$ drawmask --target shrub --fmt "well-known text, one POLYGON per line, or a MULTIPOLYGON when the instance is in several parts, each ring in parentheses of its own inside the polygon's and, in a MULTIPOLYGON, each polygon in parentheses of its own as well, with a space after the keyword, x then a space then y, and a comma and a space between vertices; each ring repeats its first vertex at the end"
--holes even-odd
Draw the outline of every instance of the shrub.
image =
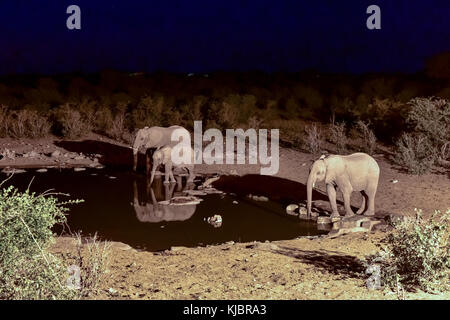
POLYGON ((410 108, 406 119, 407 123, 411 128, 413 132, 420 133, 427 137, 435 148, 441 148, 441 146, 449 140, 450 134, 450 102, 446 100, 431 97, 433 98, 417 98, 413 99, 409 102, 410 108))
POLYGON ((306 126, 305 131, 307 135, 304 141, 304 145, 307 150, 312 153, 318 153, 321 151, 322 143, 323 145, 322 135, 321 131, 316 124, 312 124, 314 125, 310 125, 306 126))
POLYGON ((372 155, 376 150, 376 137, 373 131, 369 128, 369 124, 359 120, 356 124, 357 129, 363 141, 362 147, 362 151, 363 151, 368 154, 372 155))
POLYGON ((114 139, 120 140, 124 140, 126 135, 128 131, 126 128, 125 123, 126 118, 125 113, 119 113, 115 115, 115 116, 111 121, 111 123, 109 127, 106 131, 107 135, 114 139))
POLYGON ((65 222, 64 212, 68 210, 66 205, 82 202, 80 200, 61 202, 50 194, 45 193, 38 195, 27 190, 22 193, 12 186, 0 190, 0 299, 64 299, 73 297, 73 293, 64 285, 64 281, 67 276, 66 270, 60 260, 49 253, 48 248, 53 240, 53 235, 51 228, 57 223, 65 222))
POLYGON ((96 234, 93 237, 85 238, 84 243, 80 233, 76 234, 77 248, 77 255, 72 259, 73 263, 72 266, 75 266, 80 272, 80 285, 78 294, 82 297, 85 297, 98 292, 99 285, 101 284, 105 277, 111 251, 111 244, 105 241, 99 241, 96 234))
POLYGON ((381 281, 384 286, 394 288, 401 286, 409 290, 420 289, 427 291, 447 291, 450 289, 449 284, 449 269, 450 265, 449 248, 449 236, 448 232, 450 219, 450 207, 444 215, 437 211, 428 219, 423 219, 421 210, 416 210, 416 217, 407 217, 395 223, 393 231, 384 240, 387 245, 383 250, 376 254, 366 257, 367 264, 378 264, 381 268, 381 281))
POLYGON ((66 104, 55 111, 56 120, 63 136, 70 139, 80 138, 93 130, 92 120, 83 115, 70 104, 66 104))
POLYGON ((50 131, 51 125, 47 118, 47 117, 41 115, 36 111, 27 109, 16 111, 11 111, 6 107, 0 107, 0 119, 1 123, 0 128, 0 135, 6 137, 23 138, 27 137, 32 138, 38 138, 47 136, 50 131))
POLYGON ((334 124, 330 124, 329 129, 329 140, 336 146, 336 150, 338 154, 345 154, 347 151, 347 143, 346 126, 344 122, 340 122, 342 123, 334 124))
POLYGON ((138 104, 137 108, 133 109, 131 116, 134 128, 142 128, 146 126, 159 126, 163 125, 163 110, 165 106, 165 102, 163 97, 154 98, 150 96, 146 96, 141 99, 138 104))
POLYGON ((436 154, 431 143, 426 136, 419 134, 404 133, 396 143, 396 151, 393 160, 399 165, 410 173, 417 175, 425 174, 430 172, 436 159, 436 154))

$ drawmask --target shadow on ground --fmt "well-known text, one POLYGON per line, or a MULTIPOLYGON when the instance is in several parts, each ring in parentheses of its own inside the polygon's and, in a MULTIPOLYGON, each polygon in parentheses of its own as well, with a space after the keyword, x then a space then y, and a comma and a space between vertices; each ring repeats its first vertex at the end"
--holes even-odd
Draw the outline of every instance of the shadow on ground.
POLYGON ((340 253, 327 251, 310 251, 302 250, 286 247, 279 247, 281 248, 272 251, 272 252, 294 258, 299 262, 312 265, 317 268, 332 274, 353 278, 363 278, 365 267, 359 259, 353 256, 348 255, 344 255, 340 253))
MULTIPOLYGON (((132 169, 133 163, 133 153, 131 148, 126 147, 106 142, 93 140, 84 140, 82 141, 63 141, 55 142, 56 145, 69 151, 86 154, 100 154, 101 156, 99 162, 104 165, 111 167, 116 167, 132 169)), ((138 157, 138 169, 145 170, 145 155, 139 152, 138 157)))
MULTIPOLYGON (((270 176, 254 174, 248 174, 250 175, 238 176, 221 176, 220 179, 214 182, 213 186, 218 189, 230 193, 234 193, 241 197, 244 197, 250 194, 261 196, 265 196, 273 200, 284 204, 295 203, 302 203, 306 204, 307 194, 307 189, 305 184, 282 178, 270 176)), ((312 197, 314 202, 319 200, 327 202, 327 206, 329 206, 329 200, 327 195, 318 191, 313 188, 312 197)), ((343 202, 338 200, 337 203, 343 206, 343 202)), ((358 208, 352 207, 355 212, 358 208)))

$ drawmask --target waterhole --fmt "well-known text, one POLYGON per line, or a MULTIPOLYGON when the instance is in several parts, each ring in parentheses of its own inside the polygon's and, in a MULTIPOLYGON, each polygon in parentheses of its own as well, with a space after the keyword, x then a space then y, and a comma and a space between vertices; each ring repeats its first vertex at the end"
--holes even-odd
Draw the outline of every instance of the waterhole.
MULTIPOLYGON (((194 185, 186 184, 184 178, 178 177, 176 184, 165 185, 158 177, 150 187, 146 177, 125 171, 110 169, 88 169, 76 172, 72 169, 50 169, 46 172, 39 172, 32 170, 19 174, 15 174, 4 185, 12 184, 24 192, 32 180, 30 191, 40 193, 52 188, 57 192, 70 194, 70 199, 84 199, 84 203, 70 206, 66 227, 57 226, 54 230, 57 234, 62 235, 81 231, 84 236, 96 234, 102 239, 122 242, 141 250, 156 251, 165 250, 175 246, 184 246, 191 247, 225 243, 229 241, 240 242, 293 239, 300 236, 310 236, 323 234, 328 231, 318 230, 317 224, 287 215, 285 209, 288 199, 276 195, 281 189, 276 187, 273 182, 264 182, 252 181, 256 177, 240 178, 244 183, 231 179, 224 179, 217 184, 217 188, 225 191, 225 193, 206 194, 198 188, 206 178, 197 177, 194 185), (273 196, 266 194, 271 201, 258 194, 264 184, 268 187, 274 187, 273 196), (251 190, 258 200, 248 197, 251 190)), ((3 173, 2 180, 6 177, 3 173)))

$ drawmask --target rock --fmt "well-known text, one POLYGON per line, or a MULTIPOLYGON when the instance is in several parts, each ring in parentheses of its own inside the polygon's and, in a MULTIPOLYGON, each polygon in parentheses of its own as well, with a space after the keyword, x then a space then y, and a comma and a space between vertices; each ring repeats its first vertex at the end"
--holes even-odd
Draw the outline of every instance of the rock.
POLYGON ((264 196, 260 196, 249 194, 248 197, 256 201, 260 201, 265 202, 269 201, 269 198, 264 196))
POLYGON ((7 167, 5 168, 0 172, 2 172, 8 174, 13 174, 24 173, 27 171, 23 169, 20 169, 7 167))
POLYGON ((365 228, 359 227, 356 227, 352 228, 345 228, 341 229, 333 230, 328 234, 328 237, 333 238, 346 234, 351 233, 361 232, 365 232, 369 231, 365 228))
POLYGON ((16 154, 14 150, 5 149, 2 153, 3 158, 2 159, 2 160, 6 158, 13 160, 16 158, 16 154))
POLYGON ((286 213, 290 215, 295 215, 296 217, 297 213, 294 211, 296 210, 300 207, 299 206, 295 204, 291 204, 286 207, 286 213))
POLYGON ((211 217, 206 218, 206 221, 210 224, 216 228, 221 227, 222 223, 222 218, 221 216, 216 214, 217 215, 215 215, 211 217))
POLYGON ((197 196, 203 196, 207 195, 207 193, 201 190, 185 190, 184 193, 188 195, 197 196))
POLYGON ((58 150, 56 150, 51 153, 51 157, 56 158, 57 158, 61 156, 61 152, 58 150))
POLYGON ((344 217, 339 221, 335 223, 337 224, 339 229, 344 228, 350 228, 361 227, 362 223, 371 220, 369 217, 357 215, 355 215, 351 217, 344 217))
POLYGON ((397 179, 393 179, 392 181, 391 179, 391 183, 395 184, 399 182, 397 179))
POLYGON ((299 210, 299 215, 307 215, 308 211, 307 213, 307 208, 303 207, 300 207, 299 210))
POLYGON ((207 194, 223 194, 224 192, 214 188, 210 187, 206 188, 202 188, 204 189, 202 191, 207 194))
POLYGON ((79 167, 75 167, 74 170, 75 172, 79 172, 87 170, 85 169, 87 168, 79 167))
POLYGON ((31 158, 35 158, 39 156, 40 155, 36 152, 34 151, 30 151, 32 152, 29 152, 29 157, 31 158))
POLYGON ((203 188, 205 188, 209 186, 216 181, 218 181, 220 178, 220 176, 216 177, 215 177, 207 179, 202 185, 203 188))
POLYGON ((47 172, 48 170, 44 168, 36 170, 36 172, 43 173, 47 172))
POLYGON ((233 201, 232 203, 236 205, 238 204, 238 201, 233 201))
POLYGON ((317 217, 317 224, 332 224, 331 218, 327 216, 321 216, 317 217))
POLYGON ((116 179, 118 178, 114 176, 110 176, 107 178, 112 179, 116 179))
POLYGON ((231 170, 230 171, 230 175, 235 175, 235 176, 239 175, 237 171, 238 170, 233 169, 231 170))
POLYGON ((312 210, 311 215, 312 218, 317 219, 318 215, 319 217, 319 212, 315 211, 312 210))

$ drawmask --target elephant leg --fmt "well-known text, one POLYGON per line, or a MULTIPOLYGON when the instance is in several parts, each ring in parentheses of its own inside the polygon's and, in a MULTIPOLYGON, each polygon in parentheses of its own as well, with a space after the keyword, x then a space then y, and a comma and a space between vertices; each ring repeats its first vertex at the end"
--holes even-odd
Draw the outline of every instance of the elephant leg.
POLYGON ((367 196, 365 192, 363 191, 361 191, 362 201, 361 206, 357 212, 355 213, 359 215, 361 214, 365 211, 367 202, 367 196))
POLYGON ((346 217, 350 217, 355 215, 356 214, 352 211, 350 203, 351 194, 351 190, 346 189, 342 191, 343 195, 345 211, 346 211, 346 217))
POLYGON ((173 175, 172 168, 172 164, 173 163, 169 162, 165 164, 165 179, 164 184, 167 184, 171 182, 172 181, 176 181, 173 175))
POLYGON ((151 169, 150 169, 152 164, 151 155, 150 149, 148 149, 145 154, 146 156, 146 175, 148 176, 149 173, 151 169))
POLYGON ((169 175, 170 179, 170 183, 176 184, 177 182, 174 176, 173 171, 174 170, 170 170, 169 175))
POLYGON ((138 191, 137 182, 135 181, 133 181, 133 204, 135 205, 139 205, 138 191))
POLYGON ((154 179, 155 173, 158 165, 157 165, 155 161, 152 165, 151 175, 149 185, 151 185, 154 179))
POLYGON ((331 218, 332 217, 338 217, 340 216, 338 210, 337 211, 336 196, 336 190, 334 186, 330 184, 327 184, 327 192, 332 210, 331 218))
POLYGON ((195 175, 193 166, 189 166, 188 168, 187 166, 188 173, 189 171, 189 176, 187 182, 189 183, 193 183, 194 179, 195 179, 195 175))
POLYGON ((374 208, 376 189, 377 189, 377 185, 373 185, 369 187, 367 191, 367 196, 368 200, 367 201, 368 203, 366 212, 363 214, 367 216, 371 216, 375 215, 375 206, 374 208))

